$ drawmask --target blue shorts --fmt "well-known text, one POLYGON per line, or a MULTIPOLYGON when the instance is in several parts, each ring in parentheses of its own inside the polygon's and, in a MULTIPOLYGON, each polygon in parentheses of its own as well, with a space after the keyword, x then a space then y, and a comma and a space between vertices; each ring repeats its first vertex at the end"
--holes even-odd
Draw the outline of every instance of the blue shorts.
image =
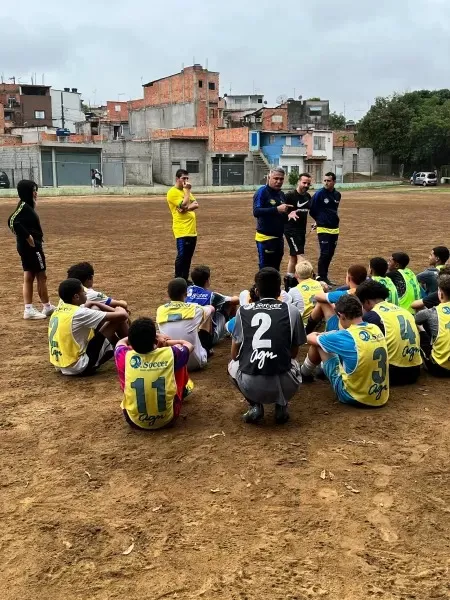
POLYGON ((358 406, 364 406, 352 398, 345 389, 342 376, 340 370, 340 364, 339 359, 335 354, 331 358, 322 364, 322 368, 335 392, 339 402, 358 406))
POLYGON ((234 330, 236 321, 236 317, 232 317, 225 325, 225 329, 227 330, 230 335, 232 335, 234 330))

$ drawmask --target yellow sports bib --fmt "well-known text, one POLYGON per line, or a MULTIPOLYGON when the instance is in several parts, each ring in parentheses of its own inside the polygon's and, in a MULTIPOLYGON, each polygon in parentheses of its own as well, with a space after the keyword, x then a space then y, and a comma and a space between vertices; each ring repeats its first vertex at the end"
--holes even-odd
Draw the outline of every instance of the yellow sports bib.
POLYGON ((387 402, 389 395, 389 384, 388 357, 386 341, 377 325, 366 324, 364 325, 351 325, 347 330, 353 338, 357 349, 357 365, 353 373, 347 374, 341 364, 340 369, 345 389, 356 402, 371 406, 382 406, 387 402))
POLYGON ((317 226, 317 233, 320 234, 318 233, 335 234, 333 235, 339 234, 339 228, 329 228, 317 226))
POLYGON ((418 330, 413 317, 408 311, 386 301, 376 305, 373 309, 380 317, 384 325, 388 353, 389 363, 394 366, 399 367, 410 367, 422 365, 422 360, 420 350, 420 339, 418 330))
POLYGON ((304 312, 302 318, 305 325, 314 307, 314 297, 319 293, 323 292, 323 288, 319 282, 311 278, 301 281, 296 287, 300 293, 303 299, 304 305, 304 312))
MULTIPOLYGON (((77 363, 81 355, 81 348, 74 338, 72 331, 72 324, 73 316, 79 308, 79 306, 67 304, 61 300, 53 313, 49 321, 48 334, 50 361, 54 366, 61 368, 67 368, 77 363)), ((88 337, 89 341, 94 335, 94 331, 91 330, 88 337)))
POLYGON ((436 308, 439 324, 438 335, 433 344, 431 356, 437 364, 445 369, 450 370, 450 302, 439 304, 436 308))
POLYGON ((178 302, 170 302, 158 307, 156 315, 156 320, 158 324, 162 324, 176 321, 194 319, 198 305, 190 303, 178 302))
POLYGON ((174 372, 174 356, 171 348, 160 348, 146 354, 139 354, 132 350, 127 352, 125 358, 125 377, 124 396, 121 405, 122 409, 126 410, 129 417, 137 426, 147 429, 157 429, 167 425, 172 419, 174 414, 173 404, 177 389, 174 372))

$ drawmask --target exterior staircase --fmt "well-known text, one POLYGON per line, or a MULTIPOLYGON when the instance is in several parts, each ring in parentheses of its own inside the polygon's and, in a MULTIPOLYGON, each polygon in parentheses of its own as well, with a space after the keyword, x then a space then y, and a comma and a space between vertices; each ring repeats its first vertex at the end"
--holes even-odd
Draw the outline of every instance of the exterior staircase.
POLYGON ((263 153, 260 151, 253 151, 252 154, 255 167, 255 174, 257 171, 259 176, 258 179, 258 183, 266 183, 266 177, 270 170, 270 165, 263 153))

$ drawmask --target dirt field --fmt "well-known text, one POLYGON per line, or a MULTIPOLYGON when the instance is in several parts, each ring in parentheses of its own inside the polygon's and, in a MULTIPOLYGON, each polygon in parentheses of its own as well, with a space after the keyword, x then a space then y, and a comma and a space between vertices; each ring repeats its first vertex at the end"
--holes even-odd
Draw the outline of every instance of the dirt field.
MULTIPOLYGON (((326 382, 303 387, 291 406, 291 422, 276 428, 270 411, 263 426, 251 427, 239 421, 245 405, 226 377, 229 342, 219 347, 207 370, 193 377, 197 388, 182 410, 182 418, 173 430, 147 434, 128 429, 119 407, 121 395, 112 363, 87 380, 58 377, 47 360, 46 322, 22 321, 20 264, 13 237, 4 226, 15 202, 0 200, 2 254, 1 286, 3 365, 1 372, 1 559, 0 600, 128 600, 189 599, 278 600, 333 599, 433 600, 449 598, 450 515, 448 461, 450 445, 449 414, 449 385, 423 374, 417 387, 393 391, 388 406, 376 412, 357 410, 337 404, 326 382)), ((46 239, 49 285, 54 302, 58 284, 70 264, 89 259, 96 268, 96 288, 129 301, 134 316, 151 314, 165 298, 166 281, 172 277, 175 249, 166 201, 160 198, 131 199, 97 198, 44 199, 38 204, 46 239)), ((450 242, 449 195, 417 189, 408 192, 367 191, 343 192, 341 238, 332 268, 332 279, 343 280, 347 265, 401 248, 410 252, 415 270, 425 266, 431 246, 450 242)), ((257 266, 250 196, 200 198, 199 241, 194 262, 210 264, 216 290, 235 294, 251 283, 257 266)), ((309 236, 307 254, 316 262, 316 238, 309 236)))

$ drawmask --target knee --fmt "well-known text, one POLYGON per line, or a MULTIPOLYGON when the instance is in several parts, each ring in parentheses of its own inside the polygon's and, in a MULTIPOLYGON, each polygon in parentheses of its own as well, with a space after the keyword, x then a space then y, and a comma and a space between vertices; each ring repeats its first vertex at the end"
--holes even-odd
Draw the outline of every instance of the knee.
POLYGON ((34 273, 33 273, 29 271, 25 271, 24 274, 24 282, 27 283, 33 283, 35 277, 34 273))

